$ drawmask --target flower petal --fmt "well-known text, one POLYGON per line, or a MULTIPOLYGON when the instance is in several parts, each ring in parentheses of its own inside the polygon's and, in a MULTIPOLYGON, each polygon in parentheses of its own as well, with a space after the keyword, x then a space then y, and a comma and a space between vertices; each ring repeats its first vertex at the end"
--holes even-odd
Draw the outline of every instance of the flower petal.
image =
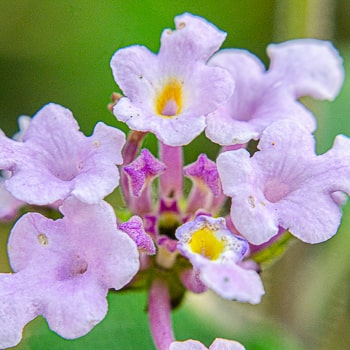
POLYGON ((317 99, 324 99, 333 100, 337 95, 342 85, 344 77, 344 69, 342 64, 342 60, 337 51, 330 42, 313 39, 301 39, 288 41, 280 44, 272 44, 268 46, 267 51, 271 61, 269 74, 280 77, 284 84, 288 84, 288 88, 294 90, 296 97, 311 96, 317 99))
POLYGON ((184 341, 178 341, 174 342, 170 345, 169 350, 207 350, 207 349, 203 344, 198 341, 194 340, 188 340, 184 341))
POLYGON ((239 266, 234 262, 230 263, 229 262, 222 264, 206 264, 201 270, 201 279, 203 283, 223 298, 231 300, 236 300, 242 302, 248 302, 252 304, 260 303, 262 295, 264 294, 264 289, 260 278, 257 272, 252 270, 247 270, 239 266))
POLYGON ((249 154, 246 150, 241 149, 234 151, 230 151, 220 154, 217 160, 218 171, 221 179, 224 193, 228 196, 232 197, 231 214, 232 221, 239 232, 251 243, 256 244, 267 241, 278 232, 278 224, 259 186, 259 181, 260 169, 255 169, 251 162, 249 154))
POLYGON ((209 348, 209 350, 245 350, 245 347, 239 343, 235 341, 228 340, 219 338, 217 338, 212 344, 209 348))
MULTIPOLYGON (((122 91, 137 107, 152 110, 151 104, 154 92, 154 76, 159 76, 159 67, 156 55, 143 46, 134 45, 116 51, 111 60, 111 66, 114 78, 122 91)), ((115 115, 119 118, 119 112, 115 115)))
POLYGON ((88 277, 88 275, 84 275, 78 280, 72 279, 63 283, 56 283, 48 287, 41 301, 44 310, 42 315, 45 317, 51 330, 63 337, 69 339, 74 339, 82 336, 86 334, 105 317, 108 307, 106 298, 108 290, 105 287, 88 277))
POLYGON ((3 349, 15 346, 21 341, 23 328, 29 322, 39 315, 40 311, 35 299, 31 294, 32 290, 28 285, 28 281, 33 277, 29 274, 20 276, 15 274, 0 274, 0 348, 3 349))
MULTIPOLYGON (((183 14, 175 17, 176 30, 165 29, 162 34, 161 39, 161 44, 160 55, 163 59, 175 64, 192 60, 207 61, 212 54, 219 49, 226 37, 226 33, 220 30, 215 26, 201 17, 186 13, 183 14)), ((177 68, 181 69, 181 65, 177 68)))

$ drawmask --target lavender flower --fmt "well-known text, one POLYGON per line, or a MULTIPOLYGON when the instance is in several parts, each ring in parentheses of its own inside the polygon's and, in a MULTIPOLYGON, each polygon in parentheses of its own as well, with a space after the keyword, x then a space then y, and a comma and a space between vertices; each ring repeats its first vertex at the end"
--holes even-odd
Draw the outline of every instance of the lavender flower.
POLYGON ((210 65, 224 68, 229 70, 235 80, 235 90, 229 101, 207 116, 206 136, 214 142, 224 145, 243 144, 252 139, 259 139, 263 130, 273 122, 282 119, 290 119, 301 123, 311 131, 315 131, 316 123, 314 116, 297 100, 303 96, 311 96, 317 99, 326 99, 331 100, 336 97, 342 85, 344 74, 341 58, 335 48, 328 42, 312 39, 300 39, 278 44, 269 45, 267 51, 271 61, 269 70, 266 71, 261 61, 248 51, 236 49, 230 49, 219 51, 210 61, 210 65))
POLYGON ((233 90, 233 83, 230 74, 221 68, 207 66, 206 62, 213 53, 218 50, 227 35, 200 17, 185 13, 175 18, 176 30, 164 30, 161 37, 161 47, 157 56, 142 46, 133 46, 118 50, 112 58, 111 63, 114 78, 126 97, 120 99, 114 107, 113 112, 118 119, 126 123, 133 130, 154 132, 159 140, 170 146, 178 146, 188 144, 205 129, 205 115, 213 111, 221 104, 227 101, 233 90))
POLYGON ((118 290, 128 283, 138 270, 139 264, 136 244, 124 233, 116 228, 116 219, 112 208, 105 202, 93 205, 85 204, 70 196, 63 204, 61 208, 64 218, 54 221, 36 213, 26 214, 15 224, 10 236, 8 246, 10 262, 15 274, 0 274, 0 347, 4 348, 16 345, 21 340, 23 326, 40 314, 45 317, 51 329, 63 337, 71 339, 83 336, 105 317, 107 310, 106 296, 109 288, 118 290))
POLYGON ((101 122, 96 125, 93 135, 86 138, 79 130, 78 124, 69 110, 59 105, 51 103, 43 107, 33 118, 24 135, 20 141, 11 140, 0 134, 0 168, 11 172, 12 176, 5 181, 6 189, 15 197, 30 204, 44 205, 53 203, 73 195, 82 201, 91 204, 99 202, 119 184, 119 174, 116 164, 122 164, 121 149, 126 139, 122 132, 101 122))
POLYGON ((259 150, 251 158, 245 149, 221 153, 217 160, 218 169, 225 194, 232 198, 231 217, 235 226, 241 234, 253 244, 260 244, 266 242, 278 233, 279 227, 289 230, 293 235, 307 243, 317 243, 327 240, 335 234, 340 223, 341 217, 341 211, 334 193, 341 191, 350 194, 350 184, 349 180, 350 164, 349 149, 350 139, 343 136, 337 136, 333 148, 325 154, 318 156, 315 153, 314 137, 306 128, 294 122, 285 120, 274 123, 264 131, 258 146, 259 150))
POLYGON ((179 240, 178 247, 179 251, 191 261, 195 270, 198 270, 201 281, 208 287, 224 298, 229 299, 235 299, 242 302, 259 303, 264 292, 261 280, 256 271, 251 270, 247 270, 239 266, 240 261, 242 260, 248 249, 248 242, 241 238, 232 234, 226 227, 225 218, 213 218, 202 215, 197 217, 194 221, 186 223, 178 228, 176 232, 176 236, 179 240))

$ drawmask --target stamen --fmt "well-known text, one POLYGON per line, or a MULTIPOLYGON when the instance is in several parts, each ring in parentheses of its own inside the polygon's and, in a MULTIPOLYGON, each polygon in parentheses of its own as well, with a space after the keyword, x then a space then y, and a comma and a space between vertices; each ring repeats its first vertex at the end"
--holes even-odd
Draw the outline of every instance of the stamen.
POLYGON ((180 82, 175 79, 172 79, 166 84, 160 94, 158 94, 156 101, 156 113, 161 116, 166 117, 172 117, 181 113, 182 107, 182 87, 180 82))

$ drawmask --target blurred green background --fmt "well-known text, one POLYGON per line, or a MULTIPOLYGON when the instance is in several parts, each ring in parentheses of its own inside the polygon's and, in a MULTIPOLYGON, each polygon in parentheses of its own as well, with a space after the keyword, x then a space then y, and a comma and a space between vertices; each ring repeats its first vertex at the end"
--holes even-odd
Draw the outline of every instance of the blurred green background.
MULTIPOLYGON (((268 64, 265 49, 269 43, 293 38, 310 37, 332 40, 344 58, 346 71, 350 72, 350 4, 348 0, 259 0, 157 1, 153 0, 135 1, 92 1, 74 0, 68 1, 0 0, 0 127, 10 136, 17 130, 17 117, 23 114, 32 115, 46 103, 54 101, 71 109, 85 132, 89 134, 97 120, 123 128, 106 108, 112 92, 117 90, 109 65, 110 58, 118 48, 134 44, 142 44, 154 51, 159 50, 159 37, 164 28, 173 28, 173 17, 186 11, 203 16, 229 34, 223 47, 236 47, 249 49, 268 64)), ((314 246, 296 242, 278 262, 264 270, 262 275, 267 293, 260 305, 255 306, 223 301, 211 293, 199 296, 189 295, 182 308, 174 312, 175 331, 178 339, 194 338, 200 340, 208 346, 216 336, 240 340, 248 350, 277 350, 350 349, 350 339, 348 331, 350 325, 350 272, 349 241, 350 207, 344 209, 344 219, 338 234, 328 242, 314 246)), ((23 341, 16 349, 119 349, 124 350, 153 349, 145 313, 146 297, 145 293, 129 294, 120 293, 109 295, 110 311, 106 319, 86 337, 72 341, 62 339, 48 330, 45 321, 39 318, 25 328, 23 341)), ((348 114, 350 95, 350 80, 346 78, 343 90, 334 103, 304 100, 318 116, 317 149, 321 153, 330 147, 336 134, 341 133, 350 135, 350 123, 348 114)), ((194 148, 187 148, 186 159, 193 160, 203 147, 213 148, 201 136, 194 144, 194 148)), ((9 226, 3 226, 1 240, 4 247, 9 226)), ((2 271, 6 270, 6 262, 2 261, 2 271)))

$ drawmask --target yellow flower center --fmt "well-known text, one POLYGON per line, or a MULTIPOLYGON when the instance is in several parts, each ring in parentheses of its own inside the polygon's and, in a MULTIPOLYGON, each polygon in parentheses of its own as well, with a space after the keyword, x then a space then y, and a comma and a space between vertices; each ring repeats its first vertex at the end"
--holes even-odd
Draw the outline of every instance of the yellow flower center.
POLYGON ((156 99, 156 113, 161 116, 166 117, 172 117, 181 113, 182 107, 182 86, 180 82, 175 79, 171 79, 164 87, 158 95, 156 99))
POLYGON ((223 241, 217 238, 213 231, 207 227, 203 227, 195 232, 192 236, 189 245, 192 251, 201 255, 211 260, 216 260, 220 256, 224 249, 225 245, 223 241))

